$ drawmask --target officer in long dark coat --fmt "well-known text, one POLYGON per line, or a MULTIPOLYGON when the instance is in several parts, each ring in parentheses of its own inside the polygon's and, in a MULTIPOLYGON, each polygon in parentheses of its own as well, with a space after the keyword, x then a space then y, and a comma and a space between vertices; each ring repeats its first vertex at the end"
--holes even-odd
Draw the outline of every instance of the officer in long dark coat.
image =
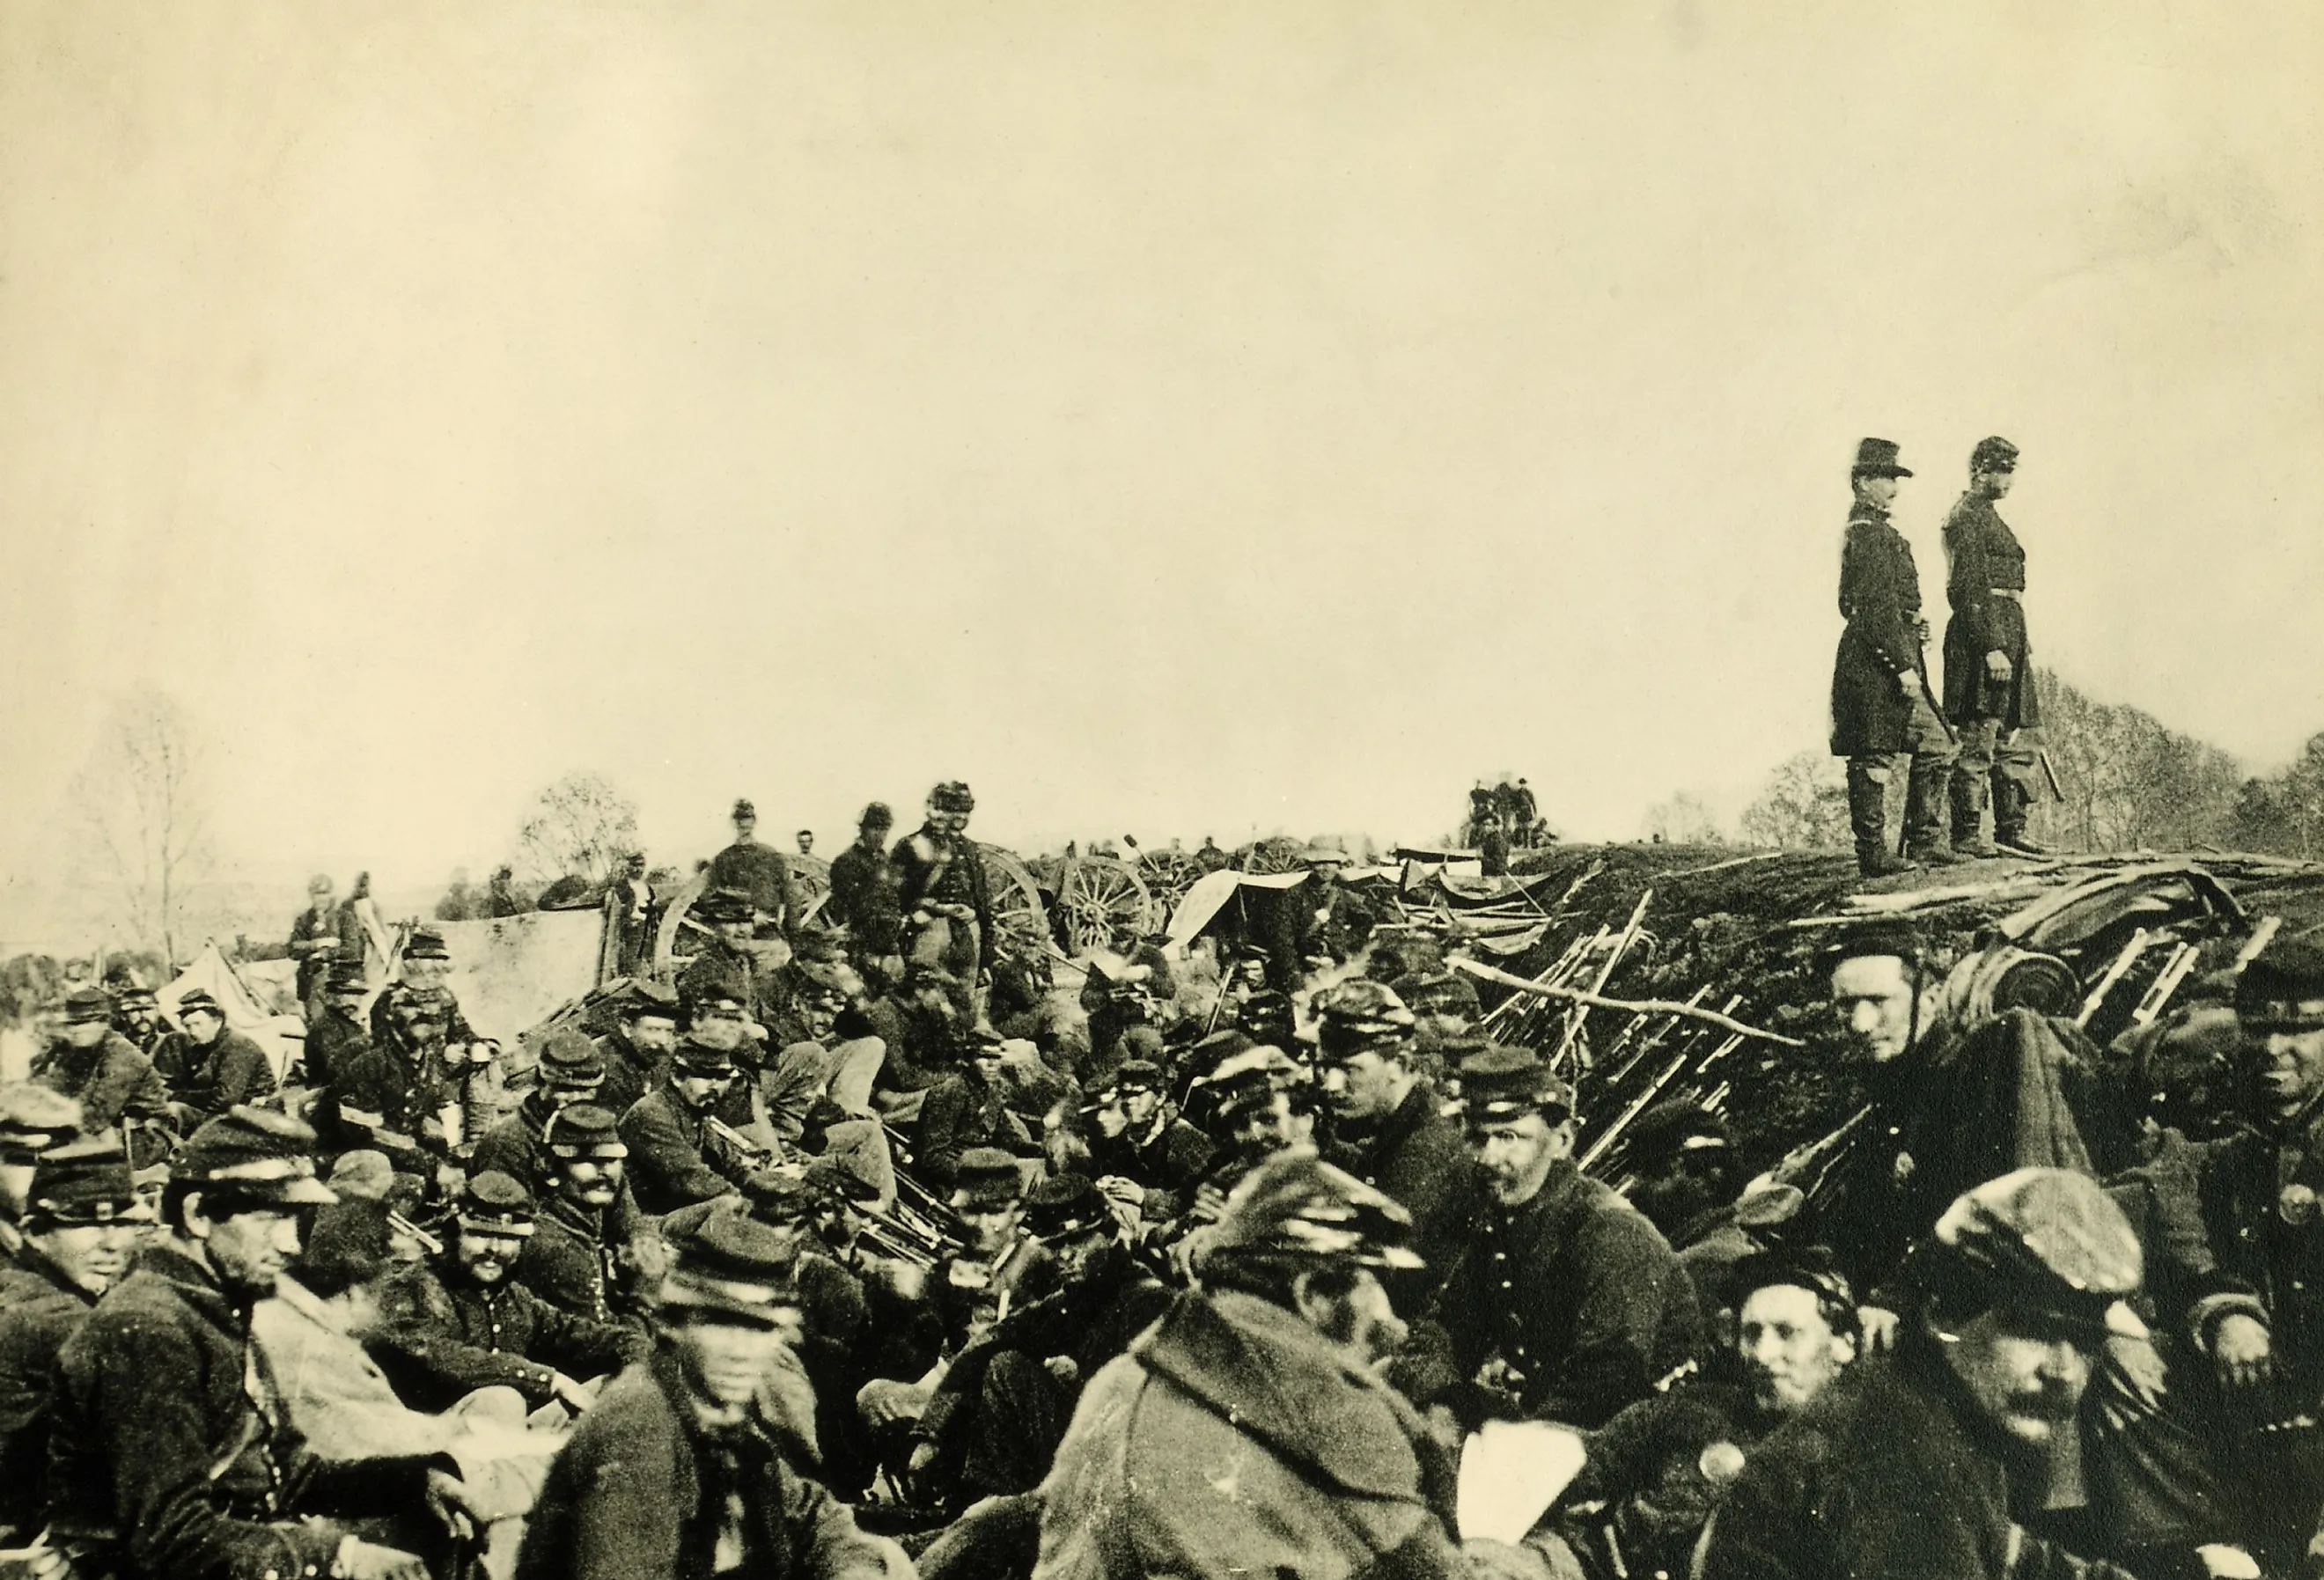
POLYGON ((1942 530, 1949 565, 1947 596, 1952 612, 1944 641, 1944 709, 1960 732, 1960 755, 1950 781, 1953 848, 1981 856, 1997 847, 2025 856, 2048 854, 2029 839, 2025 825, 2038 786, 2039 753, 2026 733, 2040 723, 2023 601, 2026 585, 2025 553, 1994 506, 2010 489, 2019 450, 2005 438, 1988 437, 1976 445, 1969 461, 1970 486, 1949 514, 1942 530), (1990 787, 1994 841, 1984 840, 1981 824, 1990 787))
POLYGON ((1847 624, 1837 650, 1831 691, 1831 752, 1848 760, 1848 800, 1860 870, 1867 876, 1891 873, 1917 864, 1950 864, 1957 860, 1944 840, 1943 798, 1956 753, 1949 728, 1930 700, 1923 651, 1925 632, 1917 572, 1911 546, 1888 519, 1899 479, 1913 475, 1901 466, 1894 441, 1868 438, 1860 443, 1851 478, 1855 497, 1843 541, 1839 609, 1847 624), (1886 788, 1899 753, 1910 755, 1904 817, 1907 860, 1899 861, 1889 846, 1886 825, 1886 788))

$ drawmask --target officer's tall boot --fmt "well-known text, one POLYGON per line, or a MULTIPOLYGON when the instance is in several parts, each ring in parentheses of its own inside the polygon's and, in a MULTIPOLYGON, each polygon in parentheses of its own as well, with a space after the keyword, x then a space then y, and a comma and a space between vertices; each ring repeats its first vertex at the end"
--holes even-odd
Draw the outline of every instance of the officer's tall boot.
POLYGON ((1992 779, 1997 846, 2011 854, 2024 856, 2043 856, 2052 854, 2048 847, 2031 838, 2026 827, 2033 797, 2024 785, 1996 772, 1992 779))
POLYGON ((1886 826, 1886 781, 1873 769, 1850 762, 1847 772, 1848 799, 1851 830, 1854 836, 1860 875, 1877 878, 1912 869, 1914 864, 1895 854, 1888 845, 1886 826))
POLYGON ((1986 774, 1957 765, 1949 775, 1949 791, 1952 850, 1960 856, 1989 859, 1998 854, 1995 844, 1983 836, 1982 824, 1987 808, 1987 782, 1986 774))
POLYGON ((1951 772, 1950 759, 1936 760, 1916 753, 1911 759, 1904 818, 1907 856, 1915 864, 1933 867, 1947 867, 1960 864, 1963 858, 1956 855, 1945 840, 1945 788, 1951 772))

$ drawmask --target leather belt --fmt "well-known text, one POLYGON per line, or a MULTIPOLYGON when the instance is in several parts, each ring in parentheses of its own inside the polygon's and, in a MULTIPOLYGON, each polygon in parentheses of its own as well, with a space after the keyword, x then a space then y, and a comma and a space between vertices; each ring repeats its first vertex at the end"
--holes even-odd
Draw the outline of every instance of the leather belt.
POLYGON ((2022 600, 2023 589, 2001 588, 1988 589, 1991 596, 2007 599, 2014 602, 2022 600))

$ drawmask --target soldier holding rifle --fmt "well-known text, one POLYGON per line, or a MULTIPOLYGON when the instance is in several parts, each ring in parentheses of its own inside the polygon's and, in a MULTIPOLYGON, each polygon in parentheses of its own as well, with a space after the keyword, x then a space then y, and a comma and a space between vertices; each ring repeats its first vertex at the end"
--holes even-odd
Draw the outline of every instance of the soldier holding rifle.
POLYGON ((1831 752, 1848 760, 1848 798, 1860 873, 1867 876, 1888 875, 1922 864, 1951 865, 1959 860, 1943 840, 1942 799, 1957 753, 1951 732, 1935 707, 1927 680, 1922 647, 1928 635, 1911 545, 1888 520, 1900 479, 1914 475, 1900 464, 1897 444, 1887 439, 1862 439, 1850 476, 1854 497, 1842 551, 1839 606, 1847 625, 1837 649, 1831 694, 1831 752), (1904 859, 1890 847, 1886 824, 1886 791, 1896 756, 1909 756, 1904 859))

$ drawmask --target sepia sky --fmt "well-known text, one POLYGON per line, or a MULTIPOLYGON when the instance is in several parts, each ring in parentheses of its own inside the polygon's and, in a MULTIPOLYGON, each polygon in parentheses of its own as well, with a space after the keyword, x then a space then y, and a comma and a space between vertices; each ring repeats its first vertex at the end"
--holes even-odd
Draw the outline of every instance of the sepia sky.
POLYGON ((1478 773, 1521 771, 1570 833, 1629 837, 1647 804, 1689 789, 1731 815, 1775 762, 1821 744, 1848 459, 1859 434, 1896 438, 1914 469, 1898 512, 1941 604, 1940 522, 1976 438, 2000 431, 2025 451, 2007 513, 2030 550, 2036 661, 2266 766, 2324 725, 2324 14, 2307 0, 2243 5, 1341 4, 455 0, 0 2, 0 871, 38 864, 110 698, 158 685, 198 723, 220 856, 252 872, 368 867, 394 888, 503 854, 534 790, 568 768, 599 768, 637 799, 658 861, 708 852, 736 793, 835 848, 867 796, 911 810, 937 778, 972 781, 989 838, 1360 829, 1415 840, 1447 830, 1478 773))

